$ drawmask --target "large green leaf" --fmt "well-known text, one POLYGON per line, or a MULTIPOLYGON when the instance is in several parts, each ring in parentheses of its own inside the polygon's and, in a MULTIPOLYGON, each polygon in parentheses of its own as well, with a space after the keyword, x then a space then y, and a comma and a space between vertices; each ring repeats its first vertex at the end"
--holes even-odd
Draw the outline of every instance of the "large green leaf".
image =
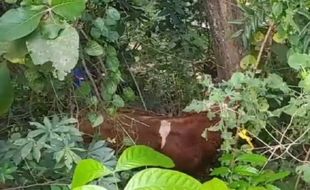
POLYGON ((138 173, 132 177, 126 186, 124 190, 199 190, 202 186, 200 182, 193 178, 192 177, 180 172, 166 169, 150 168, 152 169, 146 169, 138 173))
POLYGON ((34 7, 22 7, 15 9, 11 9, 1 16, 0 21, 0 41, 12 41, 18 39, 27 35, 34 31, 37 27, 45 11, 41 6, 38 6, 34 7))
POLYGON ((65 29, 62 32, 57 38, 52 40, 44 38, 39 32, 35 33, 27 42, 27 47, 30 53, 32 60, 35 65, 41 65, 47 62, 52 62, 53 66, 57 72, 57 77, 62 81, 66 75, 74 68, 78 61, 79 49, 79 36, 75 28, 71 27, 72 26, 67 25, 65 29))
POLYGON ((7 112, 11 105, 13 101, 13 89, 12 85, 10 81, 9 71, 5 63, 0 63, 0 115, 1 115, 7 112))
POLYGON ((212 180, 205 182, 202 186, 201 190, 229 190, 229 189, 225 182, 217 178, 213 178, 212 180))
POLYGON ((85 6, 86 0, 52 0, 52 11, 57 14, 69 20, 74 20, 78 17, 80 17, 85 8, 85 6))
POLYGON ((74 173, 72 183, 72 188, 80 187, 81 186, 85 185, 95 179, 98 178, 108 175, 111 173, 102 163, 92 159, 84 159, 86 160, 81 160, 76 167, 74 173))
POLYGON ((149 147, 142 145, 137 145, 128 148, 124 151, 117 162, 116 171, 121 171, 128 170, 144 166, 155 166, 162 167, 171 168, 175 166, 172 160, 168 157, 160 153, 149 147))
POLYGON ((295 53, 295 54, 290 55, 289 60, 288 58, 288 63, 290 67, 296 70, 299 70, 303 68, 306 69, 304 68, 309 68, 310 66, 310 55, 306 54, 295 53))

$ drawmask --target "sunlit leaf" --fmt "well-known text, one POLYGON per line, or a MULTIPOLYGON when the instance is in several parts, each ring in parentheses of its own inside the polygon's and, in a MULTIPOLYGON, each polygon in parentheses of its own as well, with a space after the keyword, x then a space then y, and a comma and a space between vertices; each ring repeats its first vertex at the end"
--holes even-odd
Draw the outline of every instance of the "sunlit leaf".
POLYGON ((81 15, 85 8, 85 4, 87 0, 52 0, 52 11, 68 20, 74 20, 81 16, 81 15))
POLYGON ((216 190, 214 189, 219 190, 229 190, 229 189, 226 183, 223 181, 217 178, 213 178, 213 179, 202 184, 202 186, 201 190, 216 190))
POLYGON ((72 181, 72 188, 80 187, 81 186, 85 185, 95 179, 102 177, 111 173, 101 162, 91 159, 84 159, 86 160, 81 160, 77 165, 75 169, 72 181))
POLYGON ((124 190, 159 190, 199 190, 201 187, 201 183, 192 177, 183 173, 176 171, 164 169, 151 168, 153 169, 146 169, 140 172, 133 176, 127 184, 124 190))
POLYGON ((142 145, 138 145, 127 148, 123 153, 122 153, 117 163, 116 170, 117 171, 123 171, 145 166, 154 166, 170 168, 174 167, 174 164, 172 160, 168 157, 160 153, 149 147, 142 145))

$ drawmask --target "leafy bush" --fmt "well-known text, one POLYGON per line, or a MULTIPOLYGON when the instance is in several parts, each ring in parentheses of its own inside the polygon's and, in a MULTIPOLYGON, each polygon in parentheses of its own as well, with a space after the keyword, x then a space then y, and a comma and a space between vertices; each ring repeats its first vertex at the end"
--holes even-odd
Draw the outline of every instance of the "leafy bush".
MULTIPOLYGON (((80 161, 75 170, 72 181, 72 187, 74 190, 85 189, 104 189, 106 188, 94 185, 86 185, 95 179, 109 175, 112 173, 128 170, 145 166, 154 166, 168 168, 174 167, 173 161, 169 158, 159 153, 148 147, 141 145, 137 145, 126 149, 120 157, 114 171, 110 171, 103 165, 95 160, 89 159, 80 161)), ((191 177, 183 173, 167 169, 149 168, 150 169, 145 169, 137 173, 132 177, 124 188, 124 190, 147 189, 182 189, 195 190, 199 189, 204 190, 219 189, 224 190, 228 190, 228 188, 224 182, 216 178, 213 179, 203 184, 191 177)))
POLYGON ((287 177, 290 173, 286 171, 279 172, 275 172, 272 170, 264 169, 266 164, 267 164, 268 160, 267 158, 261 155, 250 153, 244 153, 240 152, 242 153, 226 154, 222 155, 220 159, 219 159, 221 163, 221 167, 215 168, 211 173, 212 176, 219 176, 223 178, 229 182, 229 187, 232 189, 265 189, 269 190, 276 189, 280 189, 272 184, 276 181, 283 179, 287 177))
POLYGON ((82 142, 82 133, 79 132, 75 125, 77 121, 75 119, 55 116, 51 119, 45 117, 43 123, 31 122, 29 124, 35 127, 26 134, 25 138, 19 133, 14 133, 7 142, 2 141, 0 155, 0 162, 5 163, 0 169, 1 183, 14 182, 14 184, 27 184, 33 180, 38 181, 44 181, 46 177, 58 181, 64 181, 68 180, 68 176, 66 174, 71 172, 74 165, 79 162, 82 158, 94 158, 104 163, 111 168, 116 164, 116 159, 113 150, 107 147, 107 145, 104 141, 100 141, 90 144, 87 149, 82 142))

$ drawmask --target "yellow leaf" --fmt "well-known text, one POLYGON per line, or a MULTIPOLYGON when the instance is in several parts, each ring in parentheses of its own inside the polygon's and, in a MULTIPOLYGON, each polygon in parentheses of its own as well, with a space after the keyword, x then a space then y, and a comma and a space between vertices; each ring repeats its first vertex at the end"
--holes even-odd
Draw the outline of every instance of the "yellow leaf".
POLYGON ((255 33, 254 36, 254 42, 257 43, 258 43, 263 41, 265 37, 263 33, 259 31, 255 33))
POLYGON ((283 44, 287 38, 287 35, 282 35, 278 32, 273 35, 273 40, 277 43, 283 44))
POLYGON ((248 131, 245 129, 241 129, 238 133, 238 135, 239 137, 247 142, 251 148, 252 149, 254 149, 254 146, 252 142, 252 138, 249 136, 248 135, 248 131))

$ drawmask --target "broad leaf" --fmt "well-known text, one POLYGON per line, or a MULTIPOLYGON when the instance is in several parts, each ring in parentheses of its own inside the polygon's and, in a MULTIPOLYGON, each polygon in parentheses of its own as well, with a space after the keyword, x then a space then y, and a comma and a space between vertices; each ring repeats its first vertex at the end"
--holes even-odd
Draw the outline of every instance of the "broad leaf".
POLYGON ((10 80, 9 71, 5 63, 0 63, 0 115, 1 115, 7 112, 11 105, 13 101, 13 88, 10 80))
POLYGON ((291 173, 286 171, 276 173, 270 170, 267 170, 255 177, 256 178, 252 181, 255 181, 257 183, 268 182, 270 183, 278 180, 283 179, 289 175, 291 173))
POLYGON ((266 187, 267 190, 281 190, 281 189, 273 185, 269 184, 267 184, 266 187))
POLYGON ((180 172, 166 169, 150 168, 152 169, 146 169, 140 172, 133 176, 127 184, 124 190, 199 190, 201 187, 201 183, 192 177, 180 172))
POLYGON ((27 46, 26 48, 25 40, 23 39, 17 39, 19 40, 12 41, 7 43, 7 49, 6 49, 4 54, 4 58, 8 60, 9 62, 14 63, 24 64, 25 62, 25 57, 28 53, 27 46))
POLYGON ((40 20, 44 13, 44 11, 42 7, 37 7, 33 8, 27 7, 22 7, 15 9, 11 9, 1 16, 0 21, 0 41, 12 41, 23 37, 29 34, 35 30, 39 24, 40 20))
POLYGON ((303 164, 305 165, 298 166, 296 169, 296 170, 300 175, 301 173, 302 178, 306 183, 310 184, 310 164, 303 164))
POLYGON ((85 185, 83 186, 78 187, 72 189, 74 190, 106 190, 106 188, 95 185, 85 185))
POLYGON ((204 183, 203 184, 201 190, 229 190, 229 189, 225 182, 217 178, 213 178, 213 179, 204 183))
POLYGON ((99 56, 104 54, 104 50, 102 46, 97 42, 93 40, 92 40, 88 42, 86 48, 85 46, 85 51, 88 55, 93 56, 99 56))
POLYGON ((88 119, 91 123, 92 127, 97 127, 103 123, 104 119, 102 115, 103 114, 99 114, 92 112, 94 113, 90 113, 87 115, 88 119))
POLYGON ((69 20, 74 20, 78 17, 80 17, 85 8, 85 6, 86 0, 52 0, 52 11, 57 14, 69 20))
POLYGON ((239 175, 244 176, 255 176, 259 174, 259 171, 255 168, 250 166, 244 165, 240 165, 238 166, 235 168, 234 168, 233 172, 239 175))
POLYGON ((40 23, 40 30, 43 37, 47 39, 56 39, 60 33, 61 30, 64 29, 64 24, 63 24, 59 21, 55 19, 49 18, 40 23))
POLYGON ((172 160, 168 157, 160 153, 149 147, 142 145, 138 145, 127 148, 124 152, 123 152, 119 159, 116 167, 116 171, 123 171, 145 166, 154 166, 170 168, 174 167, 174 164, 172 160))
POLYGON ((302 68, 306 69, 304 68, 309 68, 310 66, 310 55, 306 54, 294 53, 296 54, 293 54, 289 57, 288 62, 289 66, 294 69, 297 70, 301 70, 302 68))
POLYGON ((56 39, 52 40, 46 39, 38 32, 31 37, 27 43, 27 47, 30 52, 32 60, 35 65, 41 65, 47 62, 52 62, 53 66, 56 70, 58 79, 63 80, 66 75, 74 68, 77 63, 78 59, 79 51, 79 36, 76 30, 72 26, 67 25, 65 29, 62 32, 56 39))
POLYGON ((108 175, 111 173, 102 163, 92 159, 84 159, 86 160, 81 160, 77 165, 75 169, 72 181, 72 188, 80 187, 81 186, 85 185, 95 179, 98 178, 108 175))
POLYGON ((24 145, 20 152, 20 155, 22 159, 26 158, 30 153, 33 147, 33 143, 32 142, 28 142, 25 146, 24 145))
POLYGON ((256 62, 256 58, 252 55, 248 55, 246 56, 242 59, 240 63, 240 67, 243 69, 253 68, 255 66, 256 62))
POLYGON ((251 164, 251 165, 256 166, 262 166, 266 163, 268 159, 264 156, 256 154, 243 154, 237 157, 238 162, 239 161, 252 163, 251 164))
POLYGON ((213 169, 210 175, 215 176, 225 176, 229 174, 231 172, 229 168, 227 167, 219 167, 214 169, 213 169))
POLYGON ((125 102, 124 101, 119 95, 115 94, 113 97, 112 104, 116 107, 121 108, 119 107, 124 107, 125 106, 125 102))

